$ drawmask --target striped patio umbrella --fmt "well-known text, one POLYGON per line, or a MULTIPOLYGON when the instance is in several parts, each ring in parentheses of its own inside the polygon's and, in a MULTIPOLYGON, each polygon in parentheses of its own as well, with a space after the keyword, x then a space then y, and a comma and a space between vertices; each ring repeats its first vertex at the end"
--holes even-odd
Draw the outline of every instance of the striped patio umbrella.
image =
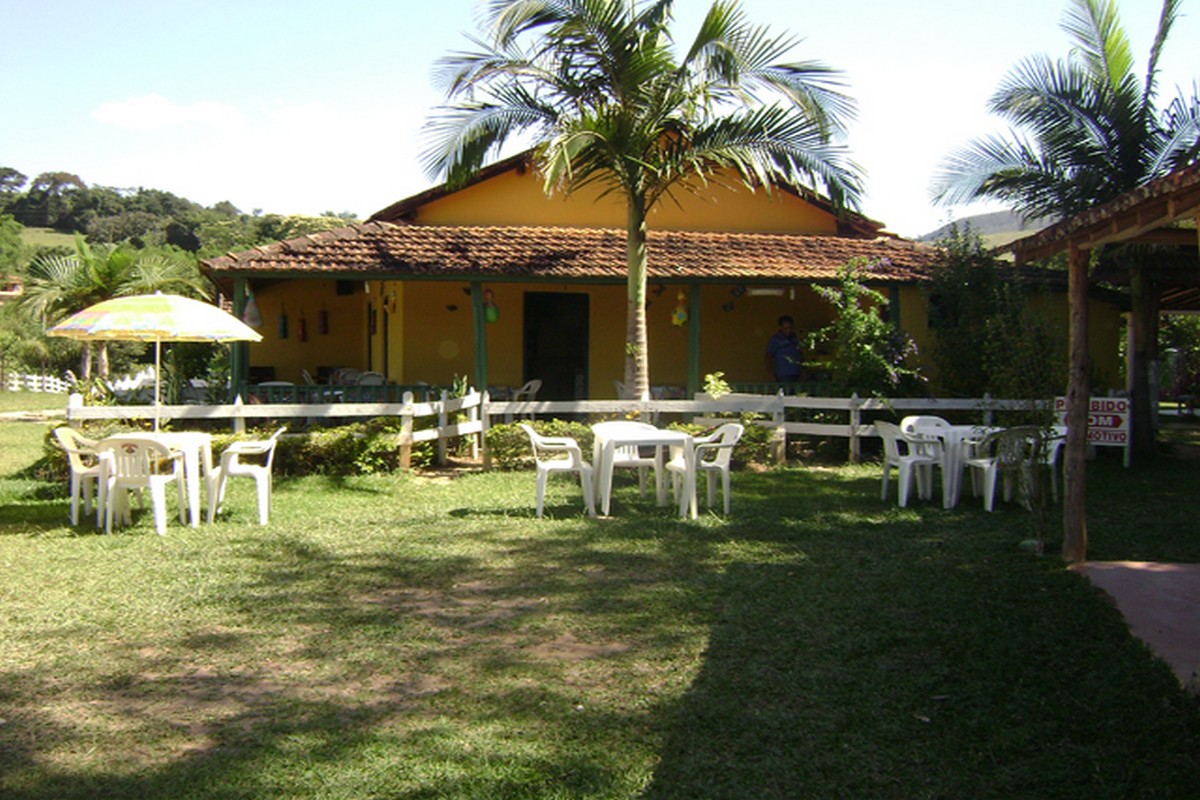
POLYGON ((124 296, 107 300, 80 311, 48 330, 47 335, 90 341, 101 340, 146 341, 155 343, 155 430, 159 424, 158 406, 160 397, 161 343, 185 341, 208 342, 261 341, 261 335, 229 313, 209 303, 176 295, 156 293, 151 295, 124 296))

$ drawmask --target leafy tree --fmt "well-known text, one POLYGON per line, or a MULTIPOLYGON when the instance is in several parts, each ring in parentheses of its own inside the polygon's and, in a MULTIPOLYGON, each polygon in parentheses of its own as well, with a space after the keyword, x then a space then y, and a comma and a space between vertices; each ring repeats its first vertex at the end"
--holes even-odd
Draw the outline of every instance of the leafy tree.
MULTIPOLYGON (((990 110, 1010 123, 1011 133, 977 140, 950 157, 935 184, 937 198, 950 203, 986 198, 1006 200, 1026 218, 1071 216, 1195 160, 1200 153, 1200 96, 1180 94, 1163 109, 1157 107, 1158 61, 1177 17, 1181 0, 1164 0, 1145 75, 1137 76, 1129 42, 1114 0, 1070 0, 1062 26, 1075 44, 1067 59, 1055 61, 1046 56, 1029 57, 1010 72, 990 101, 990 110)), ((1140 274, 1147 260, 1135 254, 1125 258, 1131 273, 1134 316, 1132 429, 1135 451, 1153 450, 1148 368, 1154 350, 1153 337, 1146 335, 1147 298, 1140 274)))
MULTIPOLYGON (((77 311, 114 296, 144 294, 159 291, 201 297, 210 296, 211 288, 192 259, 169 252, 141 252, 113 245, 89 246, 82 236, 75 235, 75 253, 65 256, 53 255, 37 257, 29 267, 21 306, 47 327, 77 311)), ((101 377, 107 377, 109 369, 107 342, 97 342, 97 371, 101 377)), ((89 378, 92 373, 91 347, 84 345, 80 377, 89 378)))
POLYGON ((534 136, 537 165, 548 193, 594 186, 625 199, 627 211, 627 307, 625 382, 635 397, 648 398, 648 349, 645 317, 647 212, 674 191, 689 190, 730 171, 749 187, 813 180, 821 182, 837 204, 857 205, 861 182, 840 148, 831 144, 853 112, 853 102, 839 91, 838 73, 815 61, 783 62, 798 40, 749 24, 736 0, 714 1, 692 43, 677 56, 670 30, 672 0, 492 0, 486 13, 487 37, 473 42, 477 49, 443 59, 448 102, 427 126, 432 142, 426 154, 427 169, 453 183, 463 181, 483 165, 486 157, 520 132, 534 136))
POLYGON ((834 307, 835 317, 831 323, 815 333, 810 347, 828 352, 828 358, 820 366, 831 375, 831 387, 835 393, 886 396, 902 396, 913 393, 923 380, 918 369, 908 366, 909 359, 917 354, 915 342, 880 314, 890 303, 882 293, 865 286, 872 264, 858 259, 839 270, 838 283, 834 286, 815 286, 817 293, 834 307))
POLYGON ((18 274, 23 270, 28 250, 22 239, 23 227, 10 215, 0 214, 0 280, 18 274))
POLYGON ((10 167, 0 167, 0 193, 9 194, 20 192, 27 182, 27 176, 15 169, 10 167))

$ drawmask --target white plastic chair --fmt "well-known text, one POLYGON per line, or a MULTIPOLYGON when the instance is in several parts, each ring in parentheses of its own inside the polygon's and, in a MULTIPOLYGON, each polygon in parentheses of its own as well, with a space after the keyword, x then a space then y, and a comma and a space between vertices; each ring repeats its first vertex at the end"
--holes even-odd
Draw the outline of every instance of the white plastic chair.
POLYGON ((592 465, 584 460, 578 443, 571 437, 548 437, 540 435, 528 424, 519 425, 529 437, 532 445, 537 474, 536 493, 536 514, 538 518, 543 517, 546 482, 551 472, 577 472, 582 486, 585 506, 589 516, 595 517, 594 486, 594 471, 592 465))
POLYGON ((534 400, 542 385, 542 380, 538 379, 532 379, 517 389, 512 396, 512 401, 530 401, 534 400))
POLYGON ((97 452, 109 454, 109 469, 106 479, 105 532, 110 534, 114 518, 119 514, 126 525, 132 521, 128 497, 129 490, 150 490, 156 530, 159 535, 166 535, 166 483, 176 482, 178 496, 179 522, 186 523, 187 502, 183 472, 183 454, 172 450, 163 443, 142 437, 113 436, 97 442, 97 452))
MULTIPOLYGON (((730 515, 730 473, 732 454, 734 449, 744 432, 744 427, 738 423, 727 423, 720 426, 707 436, 695 438, 694 465, 696 472, 693 487, 697 486, 701 474, 707 475, 707 507, 712 509, 717 475, 721 476, 725 516, 730 515)), ((680 484, 688 468, 681 454, 665 464, 667 470, 672 473, 672 482, 674 494, 678 497, 680 484)), ((694 511, 696 499, 694 494, 690 501, 694 511)))
POLYGON ((81 500, 84 514, 92 514, 95 507, 97 528, 102 525, 106 502, 108 461, 96 449, 97 441, 81 436, 75 429, 65 426, 54 429, 54 433, 59 446, 67 455, 69 464, 70 518, 72 525, 79 525, 81 500))
MULTIPOLYGON (((949 471, 954 461, 948 460, 941 435, 941 430, 951 428, 951 424, 943 418, 932 415, 910 415, 903 418, 899 424, 900 429, 914 446, 915 452, 934 457, 934 465, 943 471, 943 491, 947 491, 951 483, 948 477, 949 471)), ((927 465, 920 468, 927 479, 920 491, 921 498, 927 500, 932 497, 933 484, 932 477, 932 466, 927 465)))
MULTIPOLYGON (((1014 478, 1025 481, 1026 492, 1033 490, 1034 466, 1041 460, 1042 434, 1037 427, 1023 426, 992 432, 980 440, 964 442, 964 448, 969 448, 962 461, 964 470, 971 469, 974 495, 978 496, 982 486, 985 510, 993 512, 997 483, 1003 477, 1003 496, 1006 501, 1011 501, 1014 478)), ((1028 506, 1030 499, 1026 496, 1021 499, 1028 506)))
POLYGON ((223 501, 227 482, 230 477, 240 476, 254 478, 256 485, 259 525, 268 525, 272 486, 272 468, 275 451, 279 438, 287 430, 285 426, 280 428, 267 440, 235 441, 222 453, 219 465, 213 469, 209 476, 208 505, 207 522, 212 523, 223 501), (241 461, 245 457, 265 457, 263 464, 241 461))
POLYGON ((900 507, 906 507, 909 493, 914 479, 916 480, 919 496, 926 497, 927 483, 931 480, 932 472, 931 467, 938 462, 938 457, 929 452, 921 452, 916 443, 900 429, 896 424, 884 421, 877 421, 873 424, 884 445, 884 457, 881 494, 881 499, 887 501, 891 467, 898 467, 898 503, 900 507))
POLYGON ((301 368, 301 376, 303 381, 305 385, 316 385, 317 383, 311 374, 306 368, 301 368))
POLYGON ((385 384, 386 380, 382 373, 374 371, 369 371, 359 374, 356 381, 357 385, 370 386, 381 386, 385 384))

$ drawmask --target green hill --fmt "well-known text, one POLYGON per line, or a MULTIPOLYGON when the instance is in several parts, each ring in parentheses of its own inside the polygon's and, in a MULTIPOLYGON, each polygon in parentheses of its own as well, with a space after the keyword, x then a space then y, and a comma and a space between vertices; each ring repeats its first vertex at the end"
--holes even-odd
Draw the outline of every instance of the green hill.
POLYGON ((917 237, 918 241, 931 242, 944 237, 953 223, 961 229, 969 226, 971 230, 979 235, 986 247, 997 247, 1022 237, 1029 236, 1049 224, 1050 220, 1035 220, 1024 222, 1019 215, 1009 211, 1000 211, 965 217, 921 236, 917 237))

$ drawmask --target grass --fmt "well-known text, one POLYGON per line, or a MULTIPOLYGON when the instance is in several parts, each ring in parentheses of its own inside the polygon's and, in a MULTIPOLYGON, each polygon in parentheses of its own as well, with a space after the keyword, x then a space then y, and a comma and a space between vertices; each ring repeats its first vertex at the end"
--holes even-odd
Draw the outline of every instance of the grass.
POLYGON ((32 247, 36 246, 51 247, 62 247, 70 249, 74 249, 74 235, 47 228, 26 227, 22 232, 22 238, 25 244, 32 247))
MULTIPOLYGON (((44 425, 0 423, 0 567, 0 795, 9 800, 44 798, 1077 798, 1196 797, 1200 791, 1200 703, 1130 634, 1113 605, 1055 558, 1026 555, 1016 545, 1030 534, 1028 517, 1010 505, 990 516, 971 503, 949 513, 929 503, 902 510, 879 501, 876 466, 790 469, 734 475, 734 517, 680 522, 622 482, 611 519, 585 519, 577 487, 552 480, 545 520, 534 519, 531 472, 278 480, 270 526, 255 526, 251 482, 231 483, 227 516, 193 531, 173 523, 160 539, 147 515, 110 537, 66 526, 64 490, 10 476, 36 456, 44 425)), ((1197 462, 1163 458, 1131 473, 1107 455, 1089 466, 1092 557, 1200 561, 1192 504, 1200 485, 1197 462)))

